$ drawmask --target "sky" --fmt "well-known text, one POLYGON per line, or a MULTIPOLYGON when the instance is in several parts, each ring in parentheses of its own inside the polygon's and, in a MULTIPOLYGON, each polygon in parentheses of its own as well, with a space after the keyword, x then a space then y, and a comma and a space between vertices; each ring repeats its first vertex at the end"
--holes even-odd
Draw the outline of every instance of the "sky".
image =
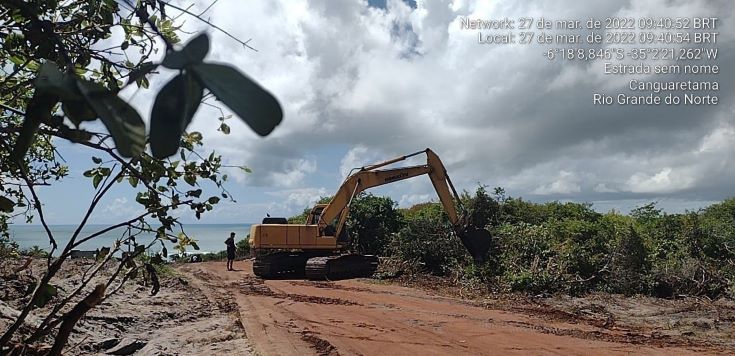
MULTIPOLYGON (((430 147, 440 156, 457 188, 472 191, 479 185, 504 188, 509 195, 539 202, 558 201, 591 202, 598 211, 626 211, 654 200, 668 212, 691 211, 735 195, 735 112, 733 84, 735 5, 730 0, 694 1, 654 0, 604 1, 430 1, 296 0, 264 1, 218 0, 203 16, 258 50, 247 50, 224 34, 189 17, 183 25, 188 32, 208 31, 213 42, 207 61, 230 63, 276 95, 284 110, 284 120, 269 137, 259 137, 237 118, 227 120, 233 131, 229 136, 217 131, 219 111, 201 106, 190 129, 203 132, 207 150, 222 154, 226 164, 249 166, 252 174, 229 168, 229 188, 238 203, 222 203, 200 223, 250 223, 260 221, 267 213, 273 216, 294 216, 322 196, 334 193, 350 169, 430 147), (523 17, 578 20, 649 16, 718 16, 720 74, 706 78, 719 81, 719 104, 707 106, 594 106, 591 99, 593 92, 624 93, 630 77, 603 74, 604 61, 551 61, 542 56, 548 45, 479 45, 476 31, 460 29, 461 18, 499 19, 523 17)), ((81 174, 93 165, 87 148, 59 141, 60 151, 71 167, 71 175, 58 184, 41 189, 49 222, 56 224, 78 223, 93 194, 90 181, 81 174)), ((437 198, 427 177, 419 177, 371 190, 374 194, 391 196, 402 208, 437 198)), ((112 190, 93 217, 92 223, 111 223, 128 219, 139 211, 133 190, 123 187, 112 190)), ((153 90, 130 89, 123 93, 147 118, 156 92, 173 73, 164 73, 150 80, 153 90)), ((190 11, 203 12, 212 1, 197 1, 190 11)), ((671 80, 694 79, 681 75, 656 77, 671 80)), ((107 42, 122 42, 119 32, 107 42)), ((182 221, 197 222, 192 216, 184 214, 182 221)), ((422 164, 421 158, 406 163, 422 164)), ((188 6, 192 1, 175 3, 188 6)))

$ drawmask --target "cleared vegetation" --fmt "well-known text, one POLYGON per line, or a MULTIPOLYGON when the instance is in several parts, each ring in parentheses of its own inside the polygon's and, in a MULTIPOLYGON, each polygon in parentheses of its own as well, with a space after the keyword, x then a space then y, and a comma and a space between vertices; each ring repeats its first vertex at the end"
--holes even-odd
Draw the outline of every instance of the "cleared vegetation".
MULTIPOLYGON (((355 250, 389 257, 379 278, 412 273, 426 273, 443 277, 477 291, 494 292, 519 292, 534 295, 568 294, 573 296, 601 292, 674 298, 686 296, 735 297, 735 199, 728 199, 700 210, 677 214, 666 214, 652 203, 636 208, 628 214, 613 211, 603 214, 593 210, 591 204, 567 202, 534 203, 505 195, 504 189, 496 188, 492 194, 480 186, 473 194, 464 193, 462 199, 475 226, 483 226, 491 232, 494 242, 483 265, 474 265, 457 238, 449 235, 448 221, 438 203, 419 204, 407 209, 399 209, 391 198, 362 195, 353 204, 349 225, 355 250)), ((290 221, 300 220, 299 215, 290 221)))

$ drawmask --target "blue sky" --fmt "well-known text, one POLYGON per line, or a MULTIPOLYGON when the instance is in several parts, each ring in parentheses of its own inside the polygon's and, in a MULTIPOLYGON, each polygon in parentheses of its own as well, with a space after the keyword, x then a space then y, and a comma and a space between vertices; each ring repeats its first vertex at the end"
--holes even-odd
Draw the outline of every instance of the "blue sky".
MULTIPOLYGON (((510 194, 541 202, 555 200, 592 202, 599 211, 614 209, 625 212, 652 200, 672 213, 701 207, 735 194, 735 111, 732 69, 725 64, 733 62, 733 2, 725 0, 676 2, 662 0, 600 1, 375 1, 347 0, 243 2, 236 0, 219 0, 207 13, 208 18, 240 39, 250 39, 257 52, 246 50, 223 34, 188 19, 183 28, 190 32, 208 31, 213 43, 207 60, 232 64, 273 92, 285 110, 284 122, 267 138, 258 137, 236 118, 228 120, 233 133, 226 136, 216 131, 218 111, 201 106, 190 129, 204 133, 206 148, 222 154, 226 164, 250 166, 252 175, 232 170, 228 188, 239 203, 222 204, 199 222, 210 223, 247 223, 259 221, 265 214, 288 216, 296 214, 320 197, 335 192, 348 169, 430 147, 441 156, 458 188, 472 190, 479 184, 504 187, 510 194), (542 57, 544 46, 491 46, 477 44, 477 33, 459 29, 461 17, 489 19, 516 18, 524 16, 569 19, 604 18, 610 16, 720 16, 721 75, 706 80, 720 80, 720 105, 709 107, 596 107, 591 104, 591 92, 624 92, 629 78, 604 76, 601 62, 550 62, 542 57)), ((71 167, 70 177, 41 191, 50 223, 78 223, 93 193, 90 181, 80 174, 93 166, 90 152, 81 146, 59 141, 59 149, 71 167)), ((122 188, 113 190, 93 217, 93 223, 111 223, 131 217, 137 210, 134 190, 122 188)), ((389 195, 403 207, 436 198, 428 179, 420 177, 371 191, 375 194, 389 195)), ((147 117, 156 91, 173 74, 164 72, 151 80, 152 91, 131 89, 122 93, 147 117)), ((203 11, 211 1, 195 1, 193 11, 203 11)), ((115 45, 122 41, 118 32, 108 42, 115 45)), ((661 76, 660 80, 681 80, 685 78, 661 76)), ((191 216, 183 215, 183 221, 196 222, 191 216)))

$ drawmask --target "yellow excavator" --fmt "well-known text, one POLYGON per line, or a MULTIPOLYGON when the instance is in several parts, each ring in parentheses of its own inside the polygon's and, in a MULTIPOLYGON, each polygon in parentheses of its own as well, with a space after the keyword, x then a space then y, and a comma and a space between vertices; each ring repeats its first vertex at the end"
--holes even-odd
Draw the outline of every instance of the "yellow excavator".
POLYGON ((482 227, 468 225, 467 213, 462 207, 459 197, 440 159, 434 152, 427 149, 382 162, 355 169, 345 180, 329 203, 315 205, 308 214, 306 224, 289 224, 285 218, 264 218, 261 224, 251 225, 249 244, 256 255, 253 265, 254 274, 262 278, 280 278, 288 276, 305 276, 309 279, 332 279, 370 277, 378 267, 378 257, 371 255, 347 254, 343 252, 349 243, 349 238, 345 226, 351 203, 358 193, 370 188, 407 179, 424 174, 428 175, 438 195, 442 205, 457 235, 476 262, 481 262, 490 247, 491 239, 489 232, 482 227), (426 154, 427 160, 426 164, 399 168, 379 169, 422 153, 426 154))

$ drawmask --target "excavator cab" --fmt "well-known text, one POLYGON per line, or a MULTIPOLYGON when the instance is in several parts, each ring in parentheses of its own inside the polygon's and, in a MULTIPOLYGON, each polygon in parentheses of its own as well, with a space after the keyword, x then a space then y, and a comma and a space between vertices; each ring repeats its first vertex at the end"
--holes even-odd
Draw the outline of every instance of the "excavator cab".
POLYGON ((319 217, 321 214, 323 210, 327 205, 328 204, 316 204, 312 209, 307 217, 307 219, 306 223, 312 225, 317 225, 318 223, 319 217))

